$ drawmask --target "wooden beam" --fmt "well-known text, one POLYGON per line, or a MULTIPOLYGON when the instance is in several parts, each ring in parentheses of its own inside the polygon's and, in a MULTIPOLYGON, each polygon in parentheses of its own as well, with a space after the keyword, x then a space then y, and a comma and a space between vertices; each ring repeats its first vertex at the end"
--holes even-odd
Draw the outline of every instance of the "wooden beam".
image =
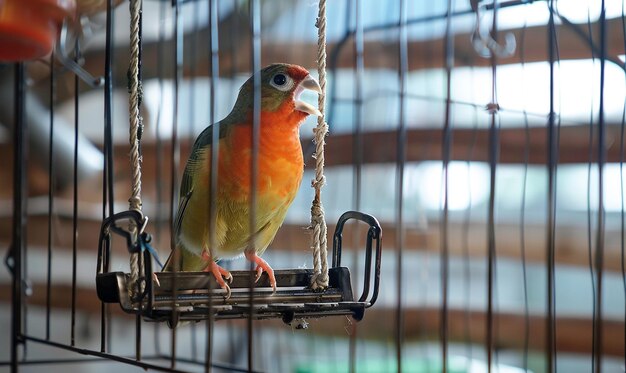
MULTIPOLYGON (((526 130, 518 127, 500 129, 499 134, 500 146, 498 164, 524 164, 526 160, 530 165, 546 165, 548 151, 545 127, 533 127, 526 130), (527 132, 529 142, 527 147, 525 141, 527 132)), ((489 162, 489 134, 487 129, 459 129, 452 129, 451 161, 489 162)), ((589 127, 584 125, 561 127, 558 154, 559 164, 585 163, 589 161, 589 154, 591 150, 592 162, 596 160, 597 138, 589 150, 589 127)), ((443 130, 438 128, 415 128, 407 130, 406 162, 437 161, 442 159, 443 149, 443 130)), ((397 129, 365 132, 362 139, 363 149, 361 161, 363 165, 374 164, 394 164, 397 158, 397 129)), ((354 149, 356 139, 353 134, 332 134, 326 139, 325 164, 329 167, 355 164, 354 149)), ((615 124, 606 126, 607 162, 620 162, 619 125, 615 124)), ((154 179, 157 167, 157 156, 155 143, 143 143, 144 176, 151 184, 154 179)), ((118 145, 115 150, 116 160, 120 175, 129 175, 128 145, 118 145)), ((158 167, 163 170, 169 170, 171 147, 167 143, 161 151, 164 163, 158 167)), ((185 141, 181 148, 181 166, 182 168, 190 150, 190 141, 185 141)), ((304 139, 301 144, 306 153, 311 143, 311 139, 304 139)), ((305 159, 307 169, 315 165, 308 153, 305 159)))
MULTIPOLYGON (((548 152, 545 127, 531 127, 527 131, 523 128, 503 128, 499 132, 500 149, 498 163, 503 164, 524 164, 526 160, 532 165, 546 165, 548 152), (526 133, 528 133, 529 145, 525 143, 526 133)), ((489 134, 487 129, 458 129, 452 129, 452 141, 449 158, 454 161, 466 161, 489 162, 489 134)), ((443 152, 443 130, 438 128, 416 128, 407 130, 406 149, 406 161, 411 162, 441 160, 443 152)), ((584 125, 561 126, 558 154, 559 163, 587 163, 589 159, 589 127, 584 125)), ((395 163, 397 158, 397 143, 398 135, 396 130, 366 132, 363 136, 363 145, 362 164, 395 163)), ((327 142, 325 159, 328 166, 347 165, 355 163, 353 152, 356 140, 353 134, 329 135, 327 142)), ((608 125, 607 130, 607 162, 619 162, 619 125, 608 125)), ((597 147, 597 142, 594 138, 592 151, 597 147)), ((595 162, 595 150, 591 160, 595 162)), ((303 145, 309 145, 306 140, 303 145)))
MULTIPOLYGON (((449 234, 448 238, 450 253, 453 257, 462 258, 465 254, 474 259, 484 259, 487 254, 487 228, 485 223, 472 222, 467 228, 462 222, 451 222, 448 229, 449 234)), ((557 265, 567 265, 585 267, 589 265, 586 230, 573 225, 557 225, 555 254, 557 265)), ((425 252, 437 255, 441 249, 440 228, 437 221, 429 221, 428 228, 423 228, 408 226, 405 232, 405 243, 404 250, 425 252)), ((281 227, 269 249, 297 253, 309 253, 310 237, 304 225, 286 224, 281 227)), ((521 261, 520 225, 499 223, 496 227, 496 252, 498 257, 521 261)), ((83 217, 78 220, 77 247, 81 252, 92 253, 95 261, 101 222, 98 217, 83 217)), ((526 259, 528 263, 545 263, 545 226, 527 224, 525 228, 525 245, 526 259)), ((620 232, 608 230, 605 234, 605 271, 621 272, 620 232)), ((56 216, 53 220, 54 238, 53 247, 62 250, 68 250, 72 247, 73 229, 71 216, 56 216)), ((48 218, 44 215, 28 217, 28 244, 34 248, 47 248, 47 230, 48 218)), ((159 229, 159 216, 151 216, 150 224, 146 230, 155 237, 153 244, 161 253, 169 253, 170 231, 167 222, 162 221, 159 229)), ((343 244, 346 250, 365 250, 365 230, 361 229, 357 238, 352 232, 353 227, 346 227, 343 244)), ((397 246, 395 227, 387 222, 383 227, 383 251, 395 251, 397 246)), ((11 232, 10 217, 1 217, 0 222, 0 244, 10 242, 11 232)), ((127 250, 122 239, 113 241, 113 251, 121 255, 127 255, 127 250)), ((330 221, 328 228, 331 240, 336 226, 330 221)))
MULTIPOLYGON (((523 128, 504 128, 499 131, 500 141, 499 164, 524 164, 527 156, 530 165, 545 165, 547 160, 547 140, 545 127, 531 127, 528 132, 523 128), (526 149, 526 133, 529 143, 526 149)), ((597 154, 597 139, 589 146, 589 127, 585 125, 575 125, 561 127, 558 154, 559 164, 588 163, 590 154, 594 162, 597 154)), ((452 130, 451 160, 485 162, 489 161, 489 135, 486 129, 472 129, 458 128, 452 130)), ((442 156, 443 131, 438 128, 414 128, 407 131, 406 158, 408 162, 432 161, 441 160, 442 156)), ((363 153, 361 159, 362 164, 392 164, 396 162, 397 130, 367 132, 363 134, 363 153)), ((168 189, 170 174, 170 156, 171 148, 168 141, 160 150, 155 143, 144 141, 142 145, 144 180, 159 182, 168 189), (163 154, 163 164, 157 164, 157 153, 163 154), (162 171, 162 180, 156 180, 156 168, 162 171)), ((326 166, 330 167, 334 166, 351 165, 355 162, 353 149, 355 138, 351 133, 328 136, 326 148, 326 166)), ((117 187, 128 190, 128 177, 130 173, 127 144, 118 144, 114 151, 115 156, 114 163, 117 187)), ((28 169, 29 189, 32 195, 47 194, 48 188, 47 165, 31 164, 28 169)), ((609 124, 606 129, 607 162, 620 162, 619 124, 609 124)), ((11 189, 12 169, 8 167, 0 167, 0 180, 7 180, 0 187, 0 199, 11 199, 11 189)), ((101 182, 97 180, 84 181, 85 193, 81 193, 81 199, 86 195, 88 201, 99 201, 100 195, 94 195, 94 191, 101 189, 101 182)), ((0 144, 0 157, 7 165, 12 163, 12 143, 0 144)), ((181 157, 179 169, 183 168, 190 149, 191 140, 181 140, 181 157)), ((302 144, 305 154, 310 149, 311 139, 303 139, 302 144)), ((308 168, 314 165, 310 154, 306 154, 305 161, 308 168)), ((146 183, 145 187, 149 188, 155 185, 146 183)))
MULTIPOLYGON (((316 60, 316 44, 297 41, 291 42, 271 42, 265 41, 262 46, 262 65, 277 61, 285 61, 302 65, 306 67, 313 67, 316 60)), ((431 68, 441 68, 445 66, 444 38, 409 41, 408 48, 409 71, 431 68)), ((223 30, 219 33, 222 38, 220 45, 235 49, 220 54, 220 74, 227 75, 236 72, 250 72, 250 33, 245 31, 237 32, 235 44, 227 40, 223 30)), ((523 40, 524 58, 525 62, 547 61, 548 57, 547 24, 529 27, 506 30, 514 35, 519 44, 523 40)), ((397 69, 398 44, 397 40, 367 40, 367 34, 364 49, 364 62, 366 68, 386 68, 397 69)), ((195 54, 197 60, 186 63, 184 75, 190 76, 194 73, 204 77, 210 71, 209 49, 205 47, 209 29, 200 29, 196 38, 191 34, 185 35, 184 46, 184 56, 190 56, 192 47, 196 49, 195 54), (195 61, 195 72, 190 69, 195 61)), ((591 58, 592 54, 588 45, 566 25, 558 24, 556 30, 559 46, 559 56, 561 60, 591 58)), ((454 66, 490 66, 490 60, 478 56, 470 41, 471 33, 461 33, 454 36, 454 66)), ((332 42, 327 45, 328 55, 338 54, 336 68, 351 68, 355 67, 354 38, 352 34, 345 43, 332 42)), ((621 31, 621 18, 609 19, 606 24, 608 32, 607 51, 609 57, 623 54, 623 37, 621 31)), ((157 76, 156 64, 157 60, 157 42, 148 42, 143 45, 144 61, 143 68, 144 80, 157 76)), ((95 51, 84 55, 88 63, 88 68, 98 71, 103 71, 104 51, 95 51)), ((521 59, 519 52, 523 45, 519 45, 512 57, 498 59, 498 64, 520 63, 521 59)), ((127 47, 121 46, 116 48, 115 54, 118 59, 125 61, 129 60, 129 52, 127 47)), ((165 71, 173 71, 173 53, 165 53, 165 59, 159 62, 164 64, 165 71)), ((173 51, 173 41, 168 39, 162 47, 167 51, 173 51)), ((590 26, 595 36, 599 34, 599 24, 595 23, 590 26)), ((586 34, 588 25, 574 25, 586 34)), ((125 72, 119 84, 125 82, 125 72)))
MULTIPOLYGON (((547 161, 546 131, 544 127, 533 127, 528 130, 528 148, 525 143, 526 133, 525 128, 504 128, 499 131, 500 143, 499 164, 524 164, 527 156, 530 165, 545 165, 547 161)), ((452 130, 451 160, 488 162, 489 142, 487 129, 465 129, 458 128, 452 130)), ((437 128, 414 128, 407 131, 406 162, 434 161, 442 159, 443 130, 437 128)), ((558 154, 559 164, 588 163, 590 151, 588 142, 589 128, 586 124, 561 127, 558 154)), ((390 164, 396 162, 397 130, 396 129, 363 133, 362 164, 390 164)), ((353 149, 356 139, 353 134, 332 134, 327 138, 326 155, 326 167, 351 165, 355 162, 353 149)), ((156 185, 156 169, 169 170, 171 149, 169 141, 161 149, 163 164, 157 164, 157 150, 155 142, 142 143, 144 185, 148 187, 156 185)), ((114 151, 116 181, 122 186, 127 183, 130 172, 127 144, 117 144, 114 151)), ((48 186, 46 165, 30 164, 29 175, 31 195, 46 194, 48 186)), ((606 126, 607 162, 620 162, 620 124, 610 124, 606 126)), ((0 199, 10 199, 11 193, 12 168, 8 167, 0 167, 0 180, 8 180, 0 186, 0 199)), ((179 169, 183 168, 190 149, 191 139, 182 139, 181 144, 181 158, 179 169)), ((12 143, 0 144, 0 158, 9 162, 12 158, 12 143)), ((596 160, 597 139, 594 138, 591 151, 592 161, 596 160)), ((301 144, 306 153, 311 143, 311 139, 304 139, 301 144)), ((99 181, 85 181, 94 189, 99 189, 99 181)), ((312 168, 314 163, 307 153, 306 168, 312 168)), ((169 185, 167 170, 164 175, 167 179, 159 181, 164 185, 169 185)), ((98 200, 92 197, 88 200, 98 200)))
MULTIPOLYGON (((250 33, 246 27, 247 21, 244 15, 235 13, 220 22, 220 75, 225 76, 250 72, 250 33)), ((511 32, 515 36, 519 46, 512 57, 497 59, 499 65, 521 62, 520 50, 524 49, 524 63, 539 62, 548 60, 547 24, 501 31, 501 35, 511 32)), ((312 42, 293 41, 289 42, 271 42, 264 39, 261 56, 263 65, 278 61, 290 62, 310 68, 315 66, 317 46, 312 42)), ((184 69, 183 74, 187 77, 208 76, 210 69, 210 57, 208 45, 209 28, 198 29, 196 34, 186 34, 183 41, 184 69)), ((159 77, 159 66, 164 73, 164 78, 171 78, 174 70, 174 41, 169 38, 160 47, 156 41, 145 42, 142 47, 143 52, 142 73, 145 80, 159 77)), ((409 71, 445 67, 445 42, 444 37, 430 40, 413 40, 408 43, 409 71)), ((368 40, 367 35, 364 46, 364 68, 397 70, 398 63, 397 40, 382 39, 368 40)), ((575 27, 587 35, 587 25, 569 25, 559 24, 555 25, 560 60, 590 59, 592 55, 590 48, 571 28, 575 27)), ((490 60, 478 56, 470 41, 471 33, 455 34, 454 43, 454 67, 472 66, 483 67, 490 66, 490 60)), ((328 43, 329 68, 333 67, 332 56, 336 55, 336 67, 350 69, 355 67, 354 37, 350 36, 344 43, 332 42, 328 43)), ((607 55, 617 61, 617 56, 623 54, 623 38, 620 18, 607 20, 608 39, 607 44, 607 55)), ((119 87, 125 87, 127 83, 126 70, 130 57, 128 45, 120 45, 115 48, 113 53, 120 66, 115 67, 114 84, 119 87)), ((96 75, 104 71, 104 50, 85 51, 85 69, 96 75)), ((62 101, 72 96, 71 73, 59 78, 58 100, 62 101)), ((599 34, 599 24, 595 23, 590 26, 594 36, 599 34)), ((82 90, 91 89, 83 85, 82 90)), ((46 77, 40 71, 37 75, 46 77)))
MULTIPOLYGON (((84 312, 93 315, 100 315, 100 307, 101 303, 97 296, 94 283, 93 287, 79 286, 76 290, 76 309, 80 312, 84 312)), ((71 285, 52 284, 51 291, 51 308, 56 309, 69 310, 71 307, 71 285)), ((45 283, 33 283, 31 286, 32 294, 24 299, 27 304, 41 307, 45 307, 47 303, 47 295, 46 291, 47 287, 45 283)), ((11 302, 12 289, 10 284, 0 283, 0 302, 11 302)), ((110 309, 115 316, 128 315, 122 311, 120 307, 111 304, 110 309)))
MULTIPOLYGON (((556 348, 558 352, 590 355, 592 350, 592 334, 593 322, 592 318, 558 316, 556 320, 556 348)), ((451 309, 448 314, 449 320, 449 342, 465 343, 469 340, 471 344, 484 344, 487 321, 486 313, 482 311, 467 311, 460 309, 451 309)), ((417 308, 411 307, 403 310, 405 322, 403 332, 406 341, 437 341, 438 337, 441 312, 438 308, 417 308)), ((394 339, 396 309, 379 303, 366 311, 364 320, 358 324, 358 338, 388 341, 394 339)), ((495 313, 494 317, 495 345, 497 349, 523 350, 526 320, 523 314, 503 313, 495 313)), ((624 321, 603 320, 603 355, 618 357, 623 356, 624 342, 624 321)), ((310 320, 308 332, 319 335, 348 336, 345 317, 341 317, 310 320)), ((528 319, 529 339, 529 347, 531 351, 542 353, 544 349, 546 318, 542 315, 530 315, 528 319)), ((77 291, 77 310, 94 315, 100 315, 100 302, 93 288, 79 287, 77 291)), ((69 309, 71 302, 71 287, 67 285, 55 285, 52 288, 51 306, 56 309, 69 309)), ((46 287, 44 283, 36 283, 32 285, 33 294, 25 300, 32 306, 46 307, 46 287)), ((11 289, 9 284, 0 284, 0 302, 10 302, 11 289)), ((117 305, 113 304, 109 306, 114 315, 134 321, 134 316, 123 313, 117 305)), ((259 327, 270 326, 277 328, 285 328, 281 321, 264 321, 256 323, 259 327)), ((245 328, 245 321, 240 320, 233 323, 241 328, 245 328)))

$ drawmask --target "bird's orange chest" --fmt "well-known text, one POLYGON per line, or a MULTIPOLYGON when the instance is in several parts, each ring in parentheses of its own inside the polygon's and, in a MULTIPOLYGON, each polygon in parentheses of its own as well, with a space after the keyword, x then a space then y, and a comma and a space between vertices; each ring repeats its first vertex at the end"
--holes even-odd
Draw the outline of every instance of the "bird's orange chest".
POLYGON ((253 158, 252 139, 252 124, 243 124, 234 126, 227 142, 225 149, 220 148, 219 177, 224 192, 234 199, 247 199, 250 193, 252 180, 252 162, 256 161, 257 166, 256 191, 261 196, 276 197, 278 201, 287 198, 293 198, 300 185, 302 177, 304 164, 299 135, 299 124, 306 116, 299 112, 282 108, 275 112, 269 113, 263 112, 261 116, 260 136, 257 156, 253 158))

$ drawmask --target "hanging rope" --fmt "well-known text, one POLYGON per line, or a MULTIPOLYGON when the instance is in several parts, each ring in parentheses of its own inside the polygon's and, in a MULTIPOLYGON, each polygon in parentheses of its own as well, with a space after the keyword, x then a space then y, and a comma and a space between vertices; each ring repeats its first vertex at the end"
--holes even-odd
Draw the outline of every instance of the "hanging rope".
MULTIPOLYGON (((129 85, 129 130, 130 134, 129 139, 131 148, 130 152, 132 187, 132 194, 129 200, 129 205, 130 209, 142 212, 141 189, 141 167, 140 142, 142 123, 142 119, 140 114, 141 92, 139 77, 140 55, 140 17, 142 4, 142 0, 130 0, 130 14, 131 18, 130 27, 130 45, 131 53, 130 64, 128 73, 129 85)), ((140 253, 131 253, 130 260, 131 275, 129 284, 132 288, 137 282, 139 274, 139 267, 140 253)), ((139 236, 138 227, 131 227, 131 232, 139 236)))
POLYGON ((310 228, 313 232, 311 242, 311 247, 313 250, 313 256, 314 272, 311 283, 311 288, 315 290, 321 290, 327 288, 329 283, 327 256, 327 227, 325 219, 323 206, 321 200, 321 188, 325 185, 324 166, 324 156, 325 138, 328 132, 328 126, 325 120, 326 68, 326 0, 319 0, 319 7, 316 25, 318 29, 318 55, 317 62, 318 68, 319 82, 322 92, 318 97, 318 107, 322 115, 318 117, 317 127, 313 130, 314 134, 314 142, 316 146, 314 157, 316 161, 315 173, 315 177, 312 181, 312 186, 315 191, 315 196, 312 202, 311 213, 311 224, 310 228))

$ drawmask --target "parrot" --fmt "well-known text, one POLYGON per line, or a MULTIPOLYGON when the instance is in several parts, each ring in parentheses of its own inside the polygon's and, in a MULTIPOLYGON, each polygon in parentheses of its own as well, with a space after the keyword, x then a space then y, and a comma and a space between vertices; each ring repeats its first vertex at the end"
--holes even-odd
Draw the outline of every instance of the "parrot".
POLYGON ((300 186, 304 170, 304 162, 299 133, 300 126, 308 115, 322 116, 321 112, 311 104, 300 100, 301 93, 306 89, 322 94, 319 83, 301 66, 276 62, 256 73, 260 79, 260 133, 258 146, 254 233, 255 237, 255 247, 251 249, 250 213, 253 110, 255 89, 254 74, 242 85, 232 111, 222 120, 205 128, 195 141, 185 167, 181 182, 178 208, 173 229, 173 249, 162 271, 203 271, 211 273, 220 287, 226 291, 226 298, 230 297, 230 288, 226 281, 232 281, 231 273, 216 263, 221 259, 232 259, 243 256, 256 265, 256 282, 265 270, 271 286, 276 292, 276 281, 273 269, 261 256, 274 238, 300 186), (217 179, 217 196, 211 196, 209 180, 211 173, 211 140, 214 125, 219 127, 217 179), (209 220, 212 202, 216 204, 215 230, 212 234, 215 246, 210 246, 209 220))

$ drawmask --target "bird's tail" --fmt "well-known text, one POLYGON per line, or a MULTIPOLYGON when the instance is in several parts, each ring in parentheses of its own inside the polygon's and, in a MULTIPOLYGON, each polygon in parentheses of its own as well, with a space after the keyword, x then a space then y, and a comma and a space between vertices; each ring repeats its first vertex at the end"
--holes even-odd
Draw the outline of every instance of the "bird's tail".
POLYGON ((171 252, 162 269, 163 272, 174 272, 176 267, 177 269, 175 270, 179 271, 181 270, 180 262, 180 249, 176 248, 174 248, 171 252))

